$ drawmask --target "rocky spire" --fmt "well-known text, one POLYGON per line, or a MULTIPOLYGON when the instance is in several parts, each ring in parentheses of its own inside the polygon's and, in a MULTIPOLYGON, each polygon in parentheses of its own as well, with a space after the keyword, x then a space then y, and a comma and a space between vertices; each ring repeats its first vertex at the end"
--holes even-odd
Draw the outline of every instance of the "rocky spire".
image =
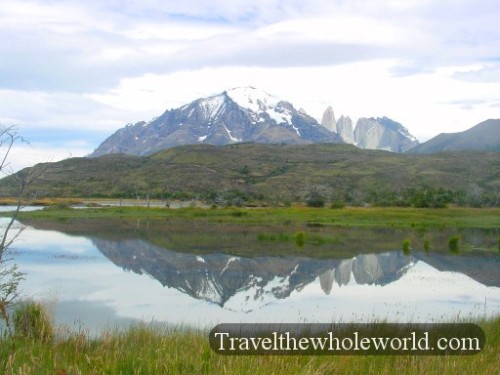
POLYGON ((353 125, 352 121, 349 116, 344 116, 342 115, 338 120, 336 124, 337 132, 342 138, 345 143, 354 144, 355 144, 353 125))
POLYGON ((333 108, 330 105, 325 111, 323 115, 321 125, 327 129, 332 132, 337 132, 337 128, 336 123, 335 116, 333 108))

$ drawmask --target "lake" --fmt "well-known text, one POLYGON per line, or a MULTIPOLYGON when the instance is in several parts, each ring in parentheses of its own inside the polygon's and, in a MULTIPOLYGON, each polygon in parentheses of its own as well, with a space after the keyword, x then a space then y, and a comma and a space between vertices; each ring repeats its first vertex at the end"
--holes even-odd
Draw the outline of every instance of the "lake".
MULTIPOLYGON (((53 310, 56 323, 97 333, 102 329, 127 326, 136 322, 156 322, 205 328, 219 323, 240 322, 361 322, 383 320, 394 322, 441 322, 500 315, 500 257, 495 249, 500 233, 498 229, 452 229, 428 230, 383 228, 297 227, 206 223, 184 219, 79 219, 58 220, 25 219, 15 227, 24 228, 12 249, 11 256, 26 275, 21 285, 22 297, 43 301, 53 310), (456 254, 447 250, 447 239, 458 234, 461 240, 461 251, 456 254), (405 253, 400 248, 404 238, 411 242, 411 250, 405 253), (431 251, 424 251, 424 240, 431 244, 431 251), (305 240, 301 243, 297 235, 304 232, 305 240)), ((0 224, 5 225, 7 219, 1 218, 0 224)))

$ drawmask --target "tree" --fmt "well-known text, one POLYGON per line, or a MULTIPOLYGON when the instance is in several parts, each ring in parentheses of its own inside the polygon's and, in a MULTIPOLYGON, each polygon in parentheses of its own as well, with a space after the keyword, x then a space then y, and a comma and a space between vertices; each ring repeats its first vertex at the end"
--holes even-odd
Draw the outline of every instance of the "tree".
POLYGON ((9 308, 12 303, 19 295, 18 286, 23 277, 16 264, 8 264, 12 260, 5 257, 7 252, 22 231, 22 228, 13 233, 13 226, 23 204, 23 200, 28 189, 40 176, 43 172, 43 168, 37 170, 29 169, 13 174, 9 165, 8 158, 14 144, 19 141, 25 141, 18 135, 16 127, 8 127, 0 124, 0 173, 3 175, 10 175, 18 185, 16 208, 0 232, 0 316, 5 322, 10 333, 11 329, 9 318, 9 308))

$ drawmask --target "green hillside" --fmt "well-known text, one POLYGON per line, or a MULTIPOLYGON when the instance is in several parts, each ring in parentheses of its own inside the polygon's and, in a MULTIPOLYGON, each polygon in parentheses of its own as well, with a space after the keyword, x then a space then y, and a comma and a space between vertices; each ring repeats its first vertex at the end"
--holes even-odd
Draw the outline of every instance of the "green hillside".
MULTIPOLYGON (((407 154, 402 155, 383 151, 363 150, 344 144, 279 145, 237 144, 221 147, 202 145, 176 147, 147 157, 114 154, 93 158, 73 158, 54 163, 46 163, 22 170, 18 175, 23 176, 44 169, 42 176, 30 192, 38 197, 88 197, 133 198, 139 197, 188 199, 195 198, 208 201, 250 203, 288 204, 292 202, 321 200, 328 204, 332 201, 353 204, 405 205, 430 206, 446 203, 497 206, 500 195, 500 152, 466 152, 425 155, 407 154)), ((0 180, 0 196, 14 196, 16 184, 12 176, 0 180)))

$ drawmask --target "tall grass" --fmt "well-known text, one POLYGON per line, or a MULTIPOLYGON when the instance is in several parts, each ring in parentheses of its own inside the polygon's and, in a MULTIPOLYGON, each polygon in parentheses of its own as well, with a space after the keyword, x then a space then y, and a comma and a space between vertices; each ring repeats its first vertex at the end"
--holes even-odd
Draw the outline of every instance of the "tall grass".
POLYGON ((14 334, 19 337, 41 341, 48 341, 52 340, 54 333, 54 329, 51 316, 44 305, 31 301, 27 301, 21 303, 16 309, 13 314, 14 334))
POLYGON ((500 317, 479 323, 487 335, 487 344, 481 353, 469 356, 267 356, 222 356, 215 353, 210 349, 207 334, 199 331, 182 328, 153 327, 146 325, 135 325, 124 331, 107 331, 97 338, 93 338, 81 332, 53 336, 52 340, 45 340, 19 335, 0 341, 0 372, 7 374, 156 374, 397 374, 496 374, 500 352, 500 317), (10 340, 14 341, 15 350, 11 350, 10 340))

